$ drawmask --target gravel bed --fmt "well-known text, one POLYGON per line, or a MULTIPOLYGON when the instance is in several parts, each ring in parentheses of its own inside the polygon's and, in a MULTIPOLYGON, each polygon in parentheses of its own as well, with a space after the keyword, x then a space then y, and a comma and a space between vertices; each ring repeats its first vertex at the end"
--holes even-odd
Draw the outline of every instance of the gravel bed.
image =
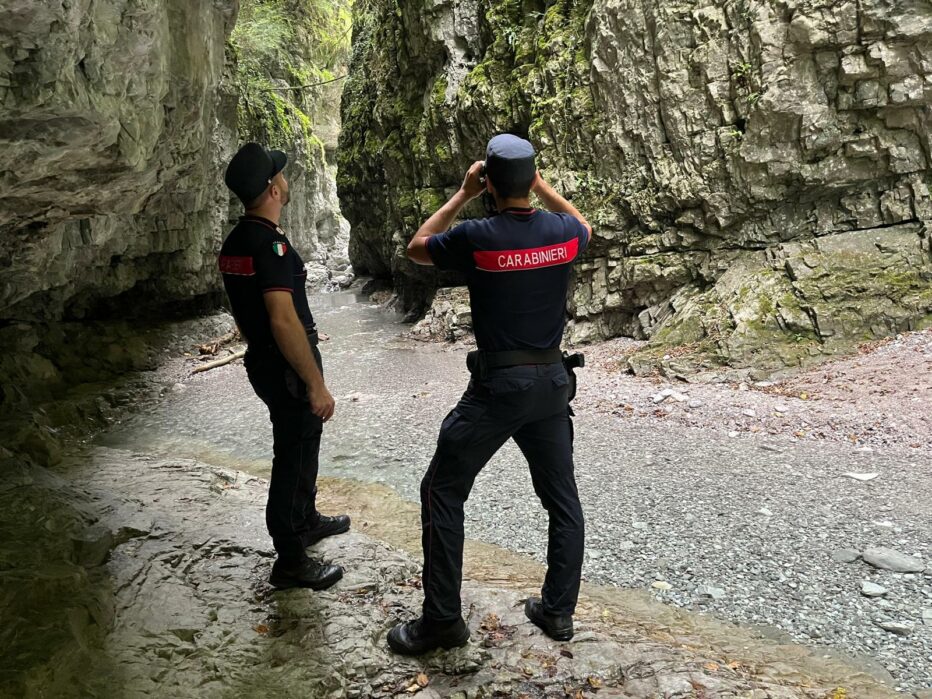
MULTIPOLYGON (((771 386, 674 383, 629 376, 617 367, 626 342, 614 341, 586 349, 589 367, 580 374, 576 452, 578 480, 587 520, 586 581, 647 590, 666 602, 761 628, 762 635, 791 639, 850 656, 895 687, 915 691, 932 687, 932 460, 921 402, 929 396, 915 376, 928 368, 930 333, 919 333, 771 386), (920 559, 921 572, 901 573, 877 568, 860 557, 870 547, 887 547, 920 559), (686 398, 670 395, 655 403, 665 388, 686 398), (860 429, 878 421, 883 429, 860 429), (875 386, 891 392, 873 395, 875 386)), ((432 453, 439 423, 465 387, 464 343, 452 347, 399 340, 399 326, 371 306, 335 301, 319 314, 322 330, 334 338, 322 346, 328 380, 338 400, 337 416, 324 432, 322 474, 389 484, 407 499, 418 500, 418 485, 432 453)), ((123 437, 138 446, 205 458, 264 475, 272 445, 264 409, 250 391, 241 366, 233 365, 191 378, 154 411, 126 426, 123 437)), ((467 507, 467 534, 544 560, 547 517, 534 496, 526 466, 518 450, 509 443, 481 473, 467 507)))
POLYGON ((747 432, 799 441, 842 441, 867 450, 892 448, 917 451, 932 463, 932 330, 899 336, 891 341, 866 345, 855 355, 830 362, 791 377, 773 381, 744 383, 694 383, 656 378, 635 377, 626 373, 624 357, 643 344, 623 338, 583 348, 587 358, 577 402, 579 409, 608 413, 623 421, 658 421, 696 428, 717 430, 726 434, 747 432))

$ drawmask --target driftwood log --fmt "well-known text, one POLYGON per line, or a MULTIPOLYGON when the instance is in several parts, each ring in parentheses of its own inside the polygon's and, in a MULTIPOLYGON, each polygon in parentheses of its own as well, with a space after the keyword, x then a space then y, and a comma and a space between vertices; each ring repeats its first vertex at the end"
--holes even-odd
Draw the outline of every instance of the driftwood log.
POLYGON ((223 366, 232 362, 245 356, 245 350, 241 350, 220 359, 203 364, 193 369, 192 374, 204 372, 223 366))

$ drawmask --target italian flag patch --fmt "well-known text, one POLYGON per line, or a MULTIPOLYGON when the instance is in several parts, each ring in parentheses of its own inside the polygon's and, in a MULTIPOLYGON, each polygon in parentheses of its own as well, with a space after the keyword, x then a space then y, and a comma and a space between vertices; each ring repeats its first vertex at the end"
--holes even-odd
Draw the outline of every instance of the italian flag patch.
POLYGON ((278 256, 284 256, 287 251, 287 245, 281 242, 276 242, 272 244, 273 252, 278 256))

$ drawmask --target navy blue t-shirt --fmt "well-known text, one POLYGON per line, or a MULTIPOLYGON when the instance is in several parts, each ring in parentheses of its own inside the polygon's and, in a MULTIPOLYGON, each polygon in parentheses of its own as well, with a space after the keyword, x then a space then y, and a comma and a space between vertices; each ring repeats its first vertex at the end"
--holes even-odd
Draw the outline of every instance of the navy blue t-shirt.
POLYGON ((427 242, 427 250, 435 266, 444 270, 456 270, 466 273, 469 290, 473 324, 478 347, 487 351, 503 351, 523 349, 555 349, 560 347, 565 326, 566 304, 571 265, 588 245, 588 233, 584 225, 570 215, 531 209, 509 209, 491 218, 468 220, 444 233, 430 237, 427 242))
POLYGON ((257 349, 274 344, 269 317, 264 300, 264 293, 271 291, 286 291, 292 293, 296 312, 308 333, 314 332, 316 326, 308 303, 305 286, 307 274, 302 260, 280 227, 268 220, 257 216, 243 216, 223 243, 218 262, 230 303, 232 314, 251 348, 257 349))

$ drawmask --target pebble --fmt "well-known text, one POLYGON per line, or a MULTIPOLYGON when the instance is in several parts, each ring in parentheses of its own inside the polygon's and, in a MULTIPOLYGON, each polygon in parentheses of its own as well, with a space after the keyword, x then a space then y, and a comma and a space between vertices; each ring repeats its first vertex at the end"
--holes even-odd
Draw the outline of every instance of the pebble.
POLYGON ((867 563, 875 567, 900 573, 923 572, 926 563, 919 559, 886 547, 870 547, 864 551, 863 558, 867 563))
POLYGON ((883 596, 887 594, 888 590, 882 586, 869 581, 863 581, 861 585, 861 594, 871 598, 883 596))
POLYGON ((756 418, 756 414, 755 410, 747 409, 742 411, 742 415, 743 415, 750 418, 756 418))
POLYGON ((728 433, 728 437, 732 438, 737 437, 739 433, 736 431, 731 431, 729 432, 728 433))
POLYGON ((913 632, 914 628, 913 624, 905 622, 885 621, 874 621, 875 624, 882 629, 891 633, 902 636, 908 636, 913 632))
POLYGON ((178 393, 183 392, 187 390, 187 386, 181 383, 175 383, 171 388, 171 392, 178 393))
POLYGON ((774 410, 779 413, 785 413, 789 412, 789 408, 787 406, 783 405, 778 405, 776 406, 775 406, 774 410))
POLYGON ((932 626, 932 609, 924 609, 922 612, 922 619, 924 624, 928 626, 932 626))
POLYGON ((715 600, 719 600, 725 596, 725 590, 711 585, 700 585, 696 590, 696 594, 701 597, 711 598, 715 600))
POLYGON ((673 586, 669 583, 664 581, 656 581, 652 583, 651 587, 658 590, 665 591, 671 590, 673 586))
POLYGON ((833 551, 832 550, 831 557, 834 561, 841 563, 852 563, 859 559, 861 556, 860 552, 854 549, 846 548, 841 548, 833 551))
POLYGON ((876 472, 868 472, 864 473, 852 472, 847 472, 842 475, 844 476, 862 482, 866 482, 877 478, 880 474, 876 472))
POLYGON ((757 512, 760 514, 768 517, 773 515, 773 513, 770 509, 766 508, 762 508, 757 512))
POLYGON ((702 400, 698 399, 691 399, 688 403, 688 407, 692 409, 696 409, 701 407, 705 404, 702 400))
POLYGON ((655 404, 659 404, 671 400, 682 402, 686 401, 688 397, 684 394, 674 391, 671 389, 666 389, 653 396, 652 401, 655 404))

